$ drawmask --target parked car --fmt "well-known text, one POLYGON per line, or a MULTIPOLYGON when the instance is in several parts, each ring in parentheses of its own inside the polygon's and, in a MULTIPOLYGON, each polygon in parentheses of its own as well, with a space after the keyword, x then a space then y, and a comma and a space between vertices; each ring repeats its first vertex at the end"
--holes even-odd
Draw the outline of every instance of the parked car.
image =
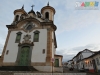
POLYGON ((69 70, 72 71, 73 71, 74 68, 70 67, 69 70))
POLYGON ((80 68, 79 71, 81 72, 85 72, 85 69, 84 68, 80 68))

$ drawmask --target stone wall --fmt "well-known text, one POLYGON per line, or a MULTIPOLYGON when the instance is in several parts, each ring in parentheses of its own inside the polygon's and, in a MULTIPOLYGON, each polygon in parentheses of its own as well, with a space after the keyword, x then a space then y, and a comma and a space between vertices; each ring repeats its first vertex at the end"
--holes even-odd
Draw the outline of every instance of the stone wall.
POLYGON ((2 66, 2 61, 3 61, 1 57, 0 59, 0 66, 2 66))

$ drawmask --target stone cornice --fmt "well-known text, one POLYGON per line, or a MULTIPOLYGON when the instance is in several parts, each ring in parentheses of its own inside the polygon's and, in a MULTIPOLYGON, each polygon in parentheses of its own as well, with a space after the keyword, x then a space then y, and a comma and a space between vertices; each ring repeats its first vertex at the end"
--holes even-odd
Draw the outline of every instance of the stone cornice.
POLYGON ((15 25, 7 25, 5 26, 9 29, 14 29, 18 27, 15 25))
POLYGON ((16 13, 17 12, 21 12, 25 14, 26 15, 28 15, 24 9, 18 9, 14 11, 14 16, 16 13))
POLYGON ((34 46, 34 43, 29 41, 25 42, 23 42, 18 44, 18 46, 27 45, 27 44, 31 46, 34 46))
POLYGON ((57 29, 56 25, 54 25, 53 21, 47 22, 41 22, 38 20, 34 18, 27 18, 23 19, 19 21, 17 21, 15 25, 7 25, 5 26, 9 29, 15 29, 19 27, 18 24, 22 22, 29 21, 34 21, 40 25, 45 26, 51 26, 55 31, 57 29))
POLYGON ((53 21, 49 22, 41 22, 41 25, 46 26, 51 26, 55 31, 57 29, 56 25, 54 25, 53 21))

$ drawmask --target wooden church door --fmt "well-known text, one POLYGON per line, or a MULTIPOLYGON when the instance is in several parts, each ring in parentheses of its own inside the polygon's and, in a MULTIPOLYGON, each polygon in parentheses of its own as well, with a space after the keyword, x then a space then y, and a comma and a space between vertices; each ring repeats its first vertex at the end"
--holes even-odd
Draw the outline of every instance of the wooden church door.
POLYGON ((20 66, 28 66, 29 61, 28 63, 29 55, 30 47, 26 46, 25 46, 21 48, 21 51, 18 64, 20 66))

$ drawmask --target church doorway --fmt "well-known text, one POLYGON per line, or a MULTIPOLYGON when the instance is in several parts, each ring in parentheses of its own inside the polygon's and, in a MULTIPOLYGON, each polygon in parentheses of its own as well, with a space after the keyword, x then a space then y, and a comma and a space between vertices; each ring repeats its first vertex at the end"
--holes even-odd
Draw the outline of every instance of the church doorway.
POLYGON ((28 66, 29 60, 28 61, 29 57, 29 52, 30 54, 29 50, 30 52, 30 47, 29 46, 25 46, 21 48, 19 58, 18 66, 28 66))

